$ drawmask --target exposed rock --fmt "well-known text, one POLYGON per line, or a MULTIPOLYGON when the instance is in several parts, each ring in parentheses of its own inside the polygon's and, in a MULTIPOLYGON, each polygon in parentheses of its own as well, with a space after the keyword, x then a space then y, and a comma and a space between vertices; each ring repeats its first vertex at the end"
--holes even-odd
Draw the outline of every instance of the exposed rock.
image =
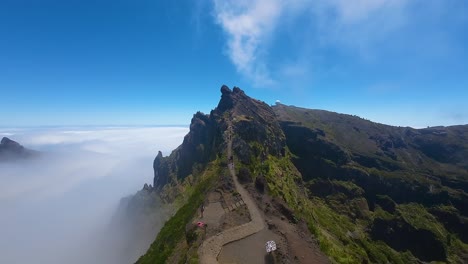
POLYGON ((252 151, 248 143, 244 140, 239 137, 234 137, 233 142, 233 150, 235 154, 238 158, 241 163, 245 164, 250 164, 252 156, 252 151))
POLYGON ((348 199, 352 198, 363 197, 364 193, 363 189, 352 183, 348 183, 344 182, 334 181, 319 179, 315 179, 315 180, 308 182, 306 186, 310 191, 313 196, 325 197, 331 195, 339 193, 343 193, 348 199))
POLYGON ((446 259, 447 255, 446 249, 443 242, 439 240, 435 234, 428 230, 424 229, 417 229, 401 219, 386 219, 376 218, 373 223, 371 233, 373 238, 377 240, 381 240, 388 244, 393 248, 400 251, 410 250, 415 256, 424 261, 443 261, 446 259))
POLYGON ((228 94, 223 94, 219 104, 217 110, 222 112, 229 111, 230 114, 233 121, 234 131, 236 135, 247 143, 255 142, 261 144, 264 148, 260 154, 265 156, 269 154, 277 156, 284 155, 286 144, 284 135, 273 111, 272 108, 265 103, 249 97, 239 87, 234 87, 233 92, 228 94))
POLYGON ((194 168, 202 166, 215 157, 219 151, 220 145, 222 141, 221 132, 218 121, 220 117, 213 113, 208 115, 198 112, 192 117, 189 133, 185 136, 182 144, 167 157, 162 157, 162 154, 159 152, 153 164, 154 174, 154 188, 160 189, 168 183, 177 184, 178 180, 182 180, 192 174, 194 168))
POLYGON ((227 95, 231 93, 232 92, 229 88, 228 86, 224 85, 222 85, 221 90, 222 95, 227 95))
POLYGON ((150 183, 150 185, 149 185, 146 183, 145 183, 142 190, 149 192, 150 192, 154 189, 153 188, 150 183))
POLYGON ((262 194, 265 192, 266 186, 266 182, 264 177, 262 176, 257 176, 255 180, 255 187, 258 192, 262 194))
POLYGON ((293 211, 286 205, 284 201, 278 199, 274 199, 272 202, 275 209, 277 210, 291 222, 295 223, 297 222, 297 218, 295 216, 293 211))
POLYGON ((429 209, 429 211, 432 215, 436 216, 439 221, 443 224, 446 229, 458 235, 461 240, 465 243, 468 243, 468 217, 461 216, 458 210, 451 206, 438 206, 429 209))
POLYGON ((198 112, 192 117, 189 133, 185 136, 182 144, 167 157, 163 157, 159 152, 153 164, 154 172, 154 188, 160 189, 168 183, 177 184, 176 182, 183 179, 192 174, 195 167, 205 164, 216 157, 223 149, 224 140, 222 135, 228 126, 226 117, 233 120, 233 149, 243 163, 248 164, 253 154, 265 157, 269 154, 279 156, 284 155, 286 144, 284 135, 272 109, 265 103, 249 97, 239 88, 235 86, 232 92, 227 86, 223 85, 221 89, 221 98, 217 107, 208 115, 198 112), (254 142, 261 145, 262 149, 256 149, 258 153, 253 153, 250 144, 254 142))
POLYGON ((396 204, 389 196, 385 195, 376 195, 375 203, 381 207, 384 210, 390 213, 394 213, 396 208, 396 204))
POLYGON ((169 179, 169 171, 167 159, 164 159, 164 158, 161 151, 158 151, 158 154, 155 159, 153 163, 154 175, 153 186, 158 189, 168 183, 169 179))
POLYGON ((13 150, 24 149, 24 147, 19 144, 19 143, 12 140, 6 137, 3 137, 0 144, 3 148, 13 150))
POLYGON ((252 182, 252 176, 247 168, 243 167, 242 166, 239 170, 238 177, 240 183, 248 183, 252 182))
POLYGON ((0 143, 0 162, 3 161, 20 159, 29 158, 36 156, 40 153, 39 152, 31 150, 25 148, 17 142, 10 139, 6 137, 3 137, 0 143))
MULTIPOLYGON (((463 254, 449 241, 466 242, 468 207, 468 126, 442 127, 424 129, 402 128, 375 123, 358 117, 319 110, 311 110, 278 104, 272 108, 263 102, 249 97, 238 87, 231 88, 222 85, 219 105, 207 115, 200 112, 196 113, 191 120, 190 131, 185 137, 183 143, 166 158, 159 152, 154 162, 154 188, 164 195, 166 201, 172 201, 188 185, 196 184, 206 164, 218 157, 224 157, 225 137, 232 137, 232 148, 239 180, 250 189, 258 202, 270 195, 275 196, 272 206, 265 206, 265 212, 275 212, 279 217, 295 223, 299 215, 309 217, 308 227, 325 235, 321 238, 334 250, 344 250, 355 262, 373 262, 384 263, 396 260, 416 263, 420 261, 446 261, 454 259, 464 259, 463 254), (411 211, 412 205, 425 214, 422 218, 403 209, 411 211), (311 208, 312 212, 301 213, 311 208)), ((228 181, 220 185, 226 190, 233 190, 228 181)), ((143 189, 152 190, 150 184, 143 189)))

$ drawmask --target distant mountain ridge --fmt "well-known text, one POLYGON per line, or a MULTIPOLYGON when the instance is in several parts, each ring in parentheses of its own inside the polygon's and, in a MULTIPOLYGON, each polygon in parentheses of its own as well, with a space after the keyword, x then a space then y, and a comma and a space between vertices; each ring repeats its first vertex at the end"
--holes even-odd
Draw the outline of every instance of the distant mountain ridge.
POLYGON ((320 154, 321 159, 333 158, 339 160, 340 164, 354 162, 362 166, 390 172, 396 172, 411 168, 412 172, 427 176, 433 180, 437 178, 444 184, 468 193, 468 135, 468 125, 430 127, 422 129, 415 129, 408 127, 398 127, 375 123, 355 116, 335 113, 322 110, 312 110, 290 106, 278 105, 272 107, 277 115, 283 129, 289 137, 288 145, 292 151, 304 151, 304 144, 311 144, 317 147, 322 146, 320 154), (335 147, 338 157, 329 157, 325 151, 327 147, 331 148, 335 147))
MULTIPOLYGON (((293 162, 300 172, 312 197, 324 199, 331 209, 352 218, 373 219, 370 225, 355 224, 360 228, 368 228, 371 239, 383 241, 395 249, 403 251, 408 250, 423 261, 446 260, 449 254, 446 242, 439 230, 443 227, 464 242, 468 243, 468 125, 415 129, 407 127, 396 127, 371 122, 358 117, 319 110, 314 110, 282 105, 273 106, 286 136, 289 148, 294 155, 293 162), (424 225, 410 218, 418 218, 416 214, 441 224, 431 228, 428 222, 421 220, 424 225), (354 191, 343 189, 342 183, 352 183, 354 191), (374 212, 372 217, 367 216, 368 212, 374 212), (385 215, 379 215, 379 210, 383 210, 385 215)), ((467 258, 466 251, 463 256, 467 258)))
MULTIPOLYGON (((236 86, 231 90, 223 85, 218 106, 208 115, 198 112, 193 116, 189 132, 180 146, 165 158, 160 151, 153 163, 155 177, 151 188, 146 188, 149 192, 156 191, 165 202, 197 201, 192 204, 185 203, 173 218, 169 220, 146 255, 141 257, 138 263, 184 258, 195 258, 197 244, 177 235, 172 245, 184 245, 184 251, 174 251, 165 242, 175 230, 168 230, 192 222, 197 207, 204 195, 214 188, 229 190, 229 186, 221 175, 205 177, 227 165, 225 134, 228 127, 233 126, 232 149, 239 179, 249 191, 265 214, 280 215, 291 223, 305 222, 311 233, 306 235, 317 240, 322 251, 335 263, 415 263, 437 261, 452 263, 467 263, 468 257, 468 125, 419 129, 383 125, 354 116, 279 104, 272 106, 248 96, 236 86), (215 181, 207 186, 206 181, 215 181)), ((283 261, 292 261, 293 256, 282 255, 283 261)))
POLYGON ((29 158, 39 155, 39 152, 25 148, 17 142, 10 139, 6 137, 3 137, 0 143, 0 162, 3 161, 10 161, 12 160, 29 158))

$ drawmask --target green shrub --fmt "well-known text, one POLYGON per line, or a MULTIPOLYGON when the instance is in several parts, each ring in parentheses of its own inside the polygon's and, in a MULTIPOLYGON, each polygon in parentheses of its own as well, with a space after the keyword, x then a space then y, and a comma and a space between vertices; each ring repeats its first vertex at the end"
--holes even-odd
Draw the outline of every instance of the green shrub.
POLYGON ((171 255, 178 242, 184 238, 185 230, 186 225, 190 222, 197 210, 201 205, 207 192, 211 187, 215 178, 220 172, 218 164, 213 162, 211 170, 209 165, 205 173, 209 174, 197 184, 188 200, 177 212, 174 216, 167 221, 148 250, 145 255, 141 256, 136 263, 142 264, 147 263, 166 263, 167 260, 171 255))

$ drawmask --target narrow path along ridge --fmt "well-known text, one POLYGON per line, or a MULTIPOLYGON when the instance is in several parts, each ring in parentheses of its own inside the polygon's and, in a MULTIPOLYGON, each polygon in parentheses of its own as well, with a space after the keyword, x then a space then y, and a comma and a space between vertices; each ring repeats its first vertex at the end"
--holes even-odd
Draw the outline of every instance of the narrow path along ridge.
POLYGON ((222 248, 225 244, 245 238, 260 231, 265 228, 265 221, 257 206, 248 192, 239 182, 236 173, 235 175, 234 161, 229 158, 232 156, 232 124, 228 122, 227 154, 228 160, 230 160, 228 167, 237 191, 241 196, 248 209, 251 217, 251 221, 247 223, 225 230, 205 240, 199 248, 198 250, 199 260, 201 264, 218 264, 217 258, 222 248))

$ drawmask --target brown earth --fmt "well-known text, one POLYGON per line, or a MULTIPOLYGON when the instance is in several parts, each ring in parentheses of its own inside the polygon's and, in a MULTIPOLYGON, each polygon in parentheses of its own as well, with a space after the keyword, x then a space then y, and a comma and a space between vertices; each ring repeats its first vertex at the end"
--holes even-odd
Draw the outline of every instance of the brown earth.
MULTIPOLYGON (((304 222, 296 223, 291 213, 283 203, 270 197, 266 194, 259 194, 252 185, 247 185, 248 190, 240 184, 235 173, 234 160, 228 164, 236 192, 231 192, 232 196, 224 192, 210 194, 203 218, 208 225, 206 238, 198 250, 200 263, 312 263, 329 263, 328 258, 320 251, 316 241, 312 240, 312 236, 304 222), (270 240, 277 242, 277 250, 271 254, 266 253, 265 243, 270 240), (219 231, 216 235, 214 231, 219 231)), ((229 158, 232 154, 231 126, 229 126, 227 134, 228 143, 227 150, 229 158)))

